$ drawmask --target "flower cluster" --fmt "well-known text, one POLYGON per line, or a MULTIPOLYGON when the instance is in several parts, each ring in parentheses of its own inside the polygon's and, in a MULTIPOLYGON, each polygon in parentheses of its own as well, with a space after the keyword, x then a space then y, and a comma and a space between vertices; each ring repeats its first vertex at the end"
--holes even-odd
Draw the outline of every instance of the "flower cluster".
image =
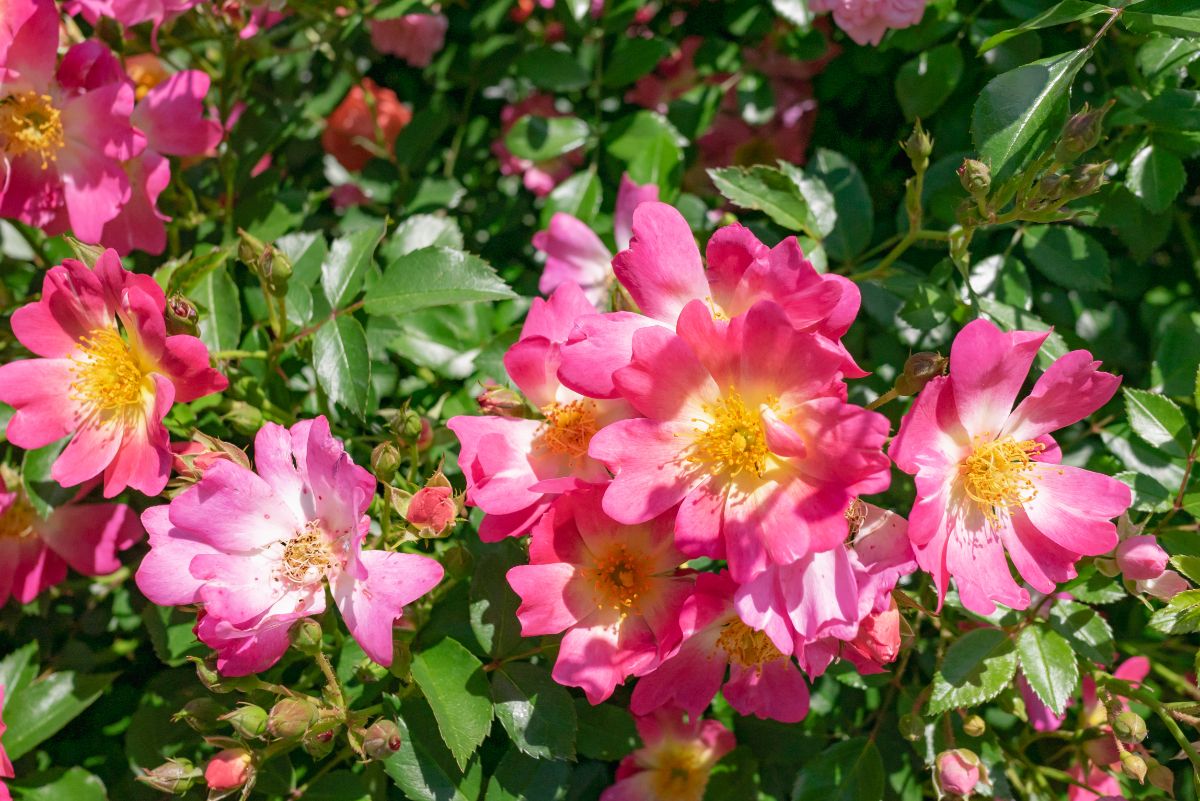
POLYGON ((161 254, 166 245, 165 219, 155 205, 172 178, 168 156, 198 156, 213 150, 223 135, 220 124, 205 117, 204 99, 211 83, 207 74, 193 69, 170 74, 158 63, 121 62, 105 45, 95 40, 80 41, 58 58, 59 16, 52 0, 18 0, 5 6, 5 26, 0 32, 0 217, 19 220, 53 234, 69 231, 88 244, 101 242, 123 254, 135 249, 161 254))
POLYGON ((858 312, 859 293, 851 281, 815 272, 793 237, 770 249, 739 224, 717 230, 702 261, 690 229, 676 209, 643 196, 628 182, 617 205, 618 238, 632 207, 630 244, 604 269, 605 247, 579 221, 559 214, 535 244, 549 256, 542 286, 553 290, 546 301, 536 300, 504 366, 530 406, 486 406, 499 414, 453 418, 469 502, 486 512, 479 533, 487 540, 530 534, 529 564, 512 568, 508 579, 523 602, 518 612, 526 636, 564 633, 553 676, 600 702, 629 677, 639 677, 631 708, 643 716, 670 705, 698 716, 720 690, 738 713, 796 722, 807 714, 807 682, 843 658, 863 672, 879 671, 899 653, 902 623, 891 590, 918 566, 933 576, 941 598, 954 577, 963 606, 987 615, 997 602, 1023 610, 1031 598, 1011 577, 1008 558, 1033 589, 1045 593, 1072 576, 1080 556, 1106 554, 1118 543, 1113 519, 1130 505, 1130 491, 1114 479, 1062 464, 1050 432, 1085 417, 1109 399, 1120 382, 1080 350, 1055 361, 1020 405, 1012 406, 1045 334, 1002 332, 985 320, 968 324, 953 344, 948 374, 928 381, 886 453, 888 419, 847 401, 847 380, 865 375, 840 342, 858 312), (888 489, 891 453, 898 467, 917 476, 918 497, 910 521, 861 499, 888 489), (613 295, 638 311, 602 311, 613 295))

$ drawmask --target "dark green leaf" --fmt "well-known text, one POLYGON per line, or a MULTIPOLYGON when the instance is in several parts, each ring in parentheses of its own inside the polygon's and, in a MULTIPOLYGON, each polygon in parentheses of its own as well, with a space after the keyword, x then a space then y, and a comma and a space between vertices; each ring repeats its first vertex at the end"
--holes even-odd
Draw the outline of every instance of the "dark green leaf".
POLYGON ((637 748, 640 742, 632 716, 626 709, 610 704, 591 705, 585 699, 576 698, 575 703, 579 734, 577 742, 577 750, 581 756, 608 761, 619 760, 637 748))
POLYGON ((322 388, 332 401, 344 406, 360 418, 365 417, 369 400, 371 368, 365 332, 359 322, 351 316, 343 315, 321 326, 313 337, 312 364, 322 388))
POLYGON ((992 168, 994 184, 1006 180, 1047 149, 1060 133, 1067 116, 1071 82, 1087 58, 1087 50, 1077 50, 1022 66, 996 77, 986 85, 975 105, 972 117, 972 130, 974 142, 982 160, 992 168))
POLYGON ((522 641, 520 623, 516 615, 520 600, 507 581, 506 574, 511 567, 520 563, 524 555, 523 549, 513 546, 510 541, 486 548, 477 559, 470 589, 470 622, 476 637, 492 656, 498 657, 513 654, 521 645, 522 641))
POLYGON ((25 451, 22 457, 21 470, 21 478, 28 500, 42 519, 48 517, 56 507, 66 504, 77 492, 77 488, 65 488, 51 476, 54 464, 70 440, 66 438, 42 447, 25 451))
POLYGON ((302 798, 306 801, 372 801, 372 795, 369 787, 363 775, 352 773, 346 770, 337 770, 326 775, 311 784, 304 792, 302 798))
POLYGON ((924 52, 901 66, 895 78, 895 92, 905 116, 909 121, 930 116, 942 106, 957 86, 963 72, 963 59, 957 43, 946 43, 924 52))
POLYGON ((1174 38, 1156 37, 1148 40, 1137 50, 1136 61, 1139 69, 1147 78, 1156 78, 1166 73, 1181 69, 1200 57, 1200 43, 1174 38))
POLYGON ((385 226, 382 221, 340 237, 334 241, 322 266, 321 273, 322 288, 331 308, 339 309, 350 303, 361 289, 366 271, 375 250, 384 235, 385 226))
POLYGON ((992 35, 979 46, 978 53, 982 54, 1017 36, 1028 31, 1046 28, 1086 19, 1101 13, 1111 12, 1111 8, 1104 4, 1089 2, 1085 0, 1064 0, 1015 27, 992 35))
POLYGON ((491 729, 493 710, 489 685, 481 662, 459 643, 451 638, 445 638, 432 647, 414 655, 411 671, 414 679, 426 697, 437 721, 439 731, 461 770, 465 766, 491 729))
POLYGON ((1025 251, 1033 265, 1044 275, 1062 286, 1077 290, 1100 289, 1108 286, 1110 269, 1108 254, 1095 239, 1078 229, 1067 225, 1038 225, 1027 228, 1023 243, 1025 251))
POLYGON ((555 682, 544 668, 527 663, 511 662, 492 673, 492 692, 497 717, 518 749, 536 759, 574 759, 576 735, 578 724, 574 705, 570 694, 561 686, 555 682))
POLYGON ((708 173, 719 191, 731 202, 743 208, 762 211, 775 222, 786 229, 793 231, 802 231, 816 239, 820 238, 816 221, 806 201, 795 182, 779 170, 759 165, 748 168, 734 167, 709 169, 708 173))
POLYGON ((473 760, 464 774, 443 742, 431 734, 436 725, 433 713, 425 700, 419 697, 409 697, 403 701, 398 721, 401 731, 401 749, 385 761, 385 770, 406 796, 414 801, 478 801, 482 786, 482 770, 478 760, 473 760))
POLYGON ((35 788, 23 790, 18 797, 23 801, 107 801, 108 797, 104 783, 96 776, 78 767, 72 767, 54 781, 35 788))
POLYGON ((871 242, 874 222, 873 205, 866 182, 856 165, 840 153, 822 148, 817 150, 807 168, 808 172, 823 182, 833 196, 837 220, 823 242, 824 248, 833 259, 846 260, 862 252, 871 242))
POLYGON ((502 758, 487 786, 485 801, 557 801, 565 796, 572 768, 568 763, 534 759, 512 748, 502 758))
POLYGON ((69 671, 49 674, 29 684, 5 702, 4 717, 8 730, 4 737, 4 744, 10 759, 16 760, 56 733, 91 705, 118 675, 114 673, 81 675, 69 671))
POLYGON ((1069 643, 1051 628, 1036 623, 1023 628, 1018 636, 1016 645, 1022 671, 1034 693, 1056 714, 1062 714, 1067 702, 1073 695, 1079 684, 1079 672, 1075 655, 1069 643))
POLYGON ((1128 7, 1122 17, 1122 21, 1130 30, 1140 33, 1156 33, 1193 38, 1200 38, 1200 7, 1192 0, 1143 0, 1128 7))
POLYGON ((226 267, 222 265, 207 273, 196 285, 189 296, 201 309, 199 324, 200 337, 210 350, 237 350, 241 336, 242 315, 238 290, 226 267))
POLYGON ((365 309, 370 314, 397 316, 418 309, 444 305, 514 298, 516 296, 486 262, 470 254, 442 247, 427 247, 405 254, 387 267, 380 281, 369 289, 365 298, 365 309))
POLYGON ((1125 182, 1126 186, 1142 203, 1151 213, 1161 213, 1168 209, 1185 184, 1187 176, 1182 163, 1178 156, 1160 147, 1149 145, 1139 151, 1130 163, 1125 182))
POLYGON ((612 88, 621 87, 631 84, 654 69, 670 52, 670 47, 664 40, 657 38, 626 37, 619 39, 613 50, 611 63, 607 65, 603 77, 604 86, 612 88))
POLYGON ((228 258, 228 253, 223 249, 217 249, 193 258, 175 268, 171 273, 165 291, 169 294, 176 291, 188 293, 195 284, 211 272, 224 264, 228 258))
POLYGON ((676 192, 678 176, 677 172, 682 166, 684 138, 664 116, 655 112, 642 110, 619 120, 610 127, 607 147, 608 153, 625 164, 631 179, 641 184, 656 183, 664 194, 676 192))
POLYGON ((588 124, 577 117, 569 116, 547 118, 528 114, 517 121, 505 136, 505 145, 515 156, 535 162, 547 161, 577 149, 586 143, 589 133, 588 124))
POLYGON ((986 628, 970 631, 954 642, 947 650, 941 667, 934 678, 932 693, 928 705, 928 711, 933 715, 956 708, 973 706, 992 699, 1011 683, 1017 664, 1017 654, 1006 632, 999 629, 986 628))
POLYGON ((1106 620, 1095 610, 1085 605, 1074 601, 1056 600, 1051 607, 1048 622, 1051 627, 1068 642, 1075 653, 1100 665, 1108 664, 1112 659, 1116 649, 1112 631, 1106 620))
POLYGON ((573 216, 588 224, 592 222, 600 209, 603 190, 597 171, 588 169, 575 174, 557 186, 547 197, 541 213, 540 223, 542 228, 547 228, 554 214, 560 212, 573 216))
POLYGON ((880 801, 883 797, 885 785, 885 772, 882 758, 874 742, 868 738, 858 737, 836 744, 821 754, 797 776, 792 795, 792 801, 880 801))
POLYGON ((1191 430, 1179 406, 1165 396, 1127 387, 1124 390, 1126 412, 1130 424, 1136 434, 1148 443, 1171 456, 1184 457, 1188 454, 1192 441, 1191 430))
POLYGON ((549 46, 543 46, 527 51, 517 61, 517 71, 537 86, 554 92, 574 90, 588 85, 590 81, 589 75, 568 49, 549 46))

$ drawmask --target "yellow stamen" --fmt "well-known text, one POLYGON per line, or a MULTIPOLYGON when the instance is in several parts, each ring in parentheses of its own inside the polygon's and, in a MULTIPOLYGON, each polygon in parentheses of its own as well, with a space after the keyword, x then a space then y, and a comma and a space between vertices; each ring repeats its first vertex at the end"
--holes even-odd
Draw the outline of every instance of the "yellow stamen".
POLYGON ((697 435, 688 458, 690 462, 708 465, 715 472, 730 472, 734 477, 745 471, 760 476, 765 470, 768 451, 765 434, 759 415, 747 408, 738 392, 732 389, 724 397, 712 404, 705 404, 703 408, 712 421, 702 429, 696 429, 697 435))
POLYGON ((624 543, 618 543, 596 560, 589 572, 590 581, 606 606, 624 613, 636 611, 639 600, 648 591, 653 568, 644 554, 632 552, 624 543))
POLYGON ((328 570, 336 564, 334 554, 328 538, 317 521, 311 521, 285 545, 280 570, 283 577, 295 585, 306 586, 322 581, 326 576, 328 570))
POLYGON ((727 653, 732 663, 742 667, 760 669, 764 665, 784 657, 765 633, 751 628, 740 619, 735 618, 723 627, 716 644, 727 653))
POLYGON ((21 538, 31 535, 34 530, 33 526, 38 518, 36 512, 22 491, 18 490, 13 503, 0 516, 0 540, 12 538, 21 538))
POLYGON ((961 463, 959 470, 965 494, 975 503, 993 525, 998 521, 1000 511, 1029 502, 1037 495, 1037 489, 1031 475, 1034 465, 1033 457, 1046 449, 1044 445, 1032 440, 1017 441, 1010 437, 986 441, 986 436, 976 436, 973 453, 961 463))
POLYGON ((704 762, 698 746, 689 744, 672 744, 664 748, 656 756, 656 763, 652 768, 651 783, 655 791, 654 798, 660 801, 701 801, 709 778, 709 771, 704 762))
POLYGON ((64 146, 65 142, 60 111, 53 106, 51 97, 31 90, 10 95, 0 100, 0 151, 10 158, 31 154, 40 159, 42 169, 46 169, 50 163, 56 160, 58 151, 64 146))
POLYGON ((535 444, 552 453, 576 459, 585 456, 592 437, 598 429, 595 402, 590 400, 578 400, 568 404, 549 404, 541 409, 545 419, 539 430, 535 444))
POLYGON ((104 413, 122 411, 142 404, 143 391, 153 391, 153 385, 126 342, 115 328, 95 330, 80 340, 80 352, 71 357, 74 380, 71 386, 71 399, 87 406, 93 411, 104 413))

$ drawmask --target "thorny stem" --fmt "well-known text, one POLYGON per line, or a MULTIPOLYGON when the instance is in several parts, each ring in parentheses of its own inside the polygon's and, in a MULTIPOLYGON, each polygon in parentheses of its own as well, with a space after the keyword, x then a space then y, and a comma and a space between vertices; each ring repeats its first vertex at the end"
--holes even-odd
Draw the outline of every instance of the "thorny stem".
POLYGON ((347 709, 340 683, 327 656, 322 651, 318 651, 313 657, 324 675, 329 689, 334 698, 334 702, 342 713, 343 719, 347 714, 347 709))
POLYGON ((1127 682, 1101 673, 1097 678, 1098 683, 1103 687, 1121 696, 1135 700, 1150 708, 1160 719, 1185 753, 1192 765, 1194 773, 1200 776, 1200 755, 1189 739, 1179 726, 1169 709, 1150 692, 1141 687, 1135 687, 1127 682))

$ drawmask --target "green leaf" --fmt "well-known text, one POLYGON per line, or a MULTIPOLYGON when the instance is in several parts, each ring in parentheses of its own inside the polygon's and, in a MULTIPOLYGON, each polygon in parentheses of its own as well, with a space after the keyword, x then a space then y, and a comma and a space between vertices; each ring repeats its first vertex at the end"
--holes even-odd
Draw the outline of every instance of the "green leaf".
POLYGON ((487 786, 485 801, 555 801, 564 797, 572 768, 568 763, 534 759, 515 749, 510 749, 502 758, 487 786))
POLYGON ((808 164, 807 171, 822 181, 832 195, 836 216, 834 225, 823 241, 824 249, 835 259, 846 260, 862 252, 871 243, 874 220, 872 200, 866 183, 857 166, 841 153, 819 147, 808 164))
POLYGON ((1067 225, 1035 225, 1026 229, 1023 246, 1032 264, 1046 277, 1062 286, 1077 290, 1099 289, 1108 287, 1110 270, 1108 254, 1095 239, 1078 229, 1067 225))
POLYGON ((1184 187, 1187 177, 1182 163, 1178 156, 1160 147, 1149 145, 1139 151, 1130 163, 1125 182, 1126 186, 1142 203, 1151 213, 1161 213, 1167 210, 1184 187))
POLYGON ((199 320, 200 338, 210 350, 237 350, 241 337, 242 315, 238 290, 226 267, 222 265, 207 273, 196 285, 189 297, 203 310, 199 320))
POLYGON ((1169 89, 1158 94, 1137 108, 1136 112, 1142 119, 1156 127, 1168 130, 1188 132, 1200 127, 1200 91, 1177 89, 1169 89))
POLYGON ((331 308, 339 309, 350 303, 362 288, 364 277, 374 252, 384 234, 386 224, 379 222, 340 237, 334 241, 322 266, 321 273, 322 288, 331 308))
POLYGON ((1105 4, 1089 2, 1082 0, 1063 0, 1058 3, 1015 27, 992 35, 979 45, 978 54, 980 55, 1025 32, 1052 27, 1086 19, 1101 13, 1111 12, 1111 8, 1105 4))
POLYGON ((118 674, 114 673, 81 675, 68 671, 49 674, 27 685, 5 702, 4 719, 8 727, 4 740, 4 745, 10 758, 15 761, 60 730, 92 704, 112 682, 118 674))
POLYGON ((1124 388, 1126 413, 1131 426, 1136 434, 1149 444, 1171 456, 1187 457, 1192 440, 1191 430, 1179 406, 1165 396, 1143 390, 1124 388))
POLYGON ((1051 628, 1064 638, 1075 653, 1098 664, 1104 665, 1111 661, 1116 650, 1112 629, 1102 615, 1090 607, 1073 601, 1056 600, 1050 610, 1048 622, 1051 628))
POLYGON ((617 120, 610 128, 607 146, 608 153, 625 164, 631 179, 640 184, 656 183, 664 194, 677 192, 678 171, 682 168, 684 139, 667 118, 656 112, 643 110, 617 120))
POLYGON ((602 81, 605 87, 614 88, 626 86, 633 83, 653 70, 670 52, 670 44, 659 38, 623 37, 613 47, 611 63, 606 66, 602 81))
POLYGON ((743 745, 726 754, 712 769, 704 796, 704 801, 736 801, 759 798, 758 782, 756 780, 759 766, 753 749, 743 745))
POLYGON ((816 221, 797 184, 780 170, 761 165, 757 165, 749 168, 731 167, 709 169, 708 173, 718 190, 731 202, 740 207, 763 212, 776 223, 788 230, 805 232, 814 239, 820 239, 816 221))
MULTIPOLYGON (((398 722, 401 732, 401 748, 384 762, 386 772, 411 801, 478 801, 482 786, 482 769, 478 760, 473 760, 464 773, 442 741, 430 735, 436 725, 433 713, 422 697, 407 697, 400 708, 398 722)), ((394 707, 394 697, 389 699, 394 707)))
POLYGON ((427 247, 406 254, 390 264, 379 281, 367 290, 364 309, 370 314, 397 316, 418 309, 445 305, 509 299, 517 297, 485 261, 465 252, 442 247, 427 247))
POLYGON ((275 241, 275 246, 287 256, 292 265, 293 272, 289 283, 289 287, 299 284, 309 287, 316 283, 320 276, 322 267, 328 255, 328 246, 322 232, 298 232, 285 235, 275 241))
POLYGON ((1176 38, 1156 37, 1148 40, 1139 48, 1135 58, 1139 71, 1148 78, 1155 78, 1182 69, 1200 56, 1200 43, 1176 38))
POLYGON ((930 714, 938 714, 955 708, 973 706, 994 698, 1012 681, 1017 665, 1017 654, 1006 632, 999 629, 987 628, 972 630, 954 642, 947 650, 941 667, 935 676, 928 706, 930 714))
POLYGON ((1170 558, 1171 564, 1182 574, 1187 578, 1194 583, 1200 583, 1200 556, 1190 555, 1175 555, 1170 558))
POLYGON ((455 218, 438 214, 414 214, 398 224, 387 241, 379 250, 380 255, 389 263, 402 256, 425 247, 437 246, 460 250, 464 247, 463 234, 455 218))
POLYGON ((561 212, 575 217, 588 224, 592 223, 600 209, 603 191, 601 182, 595 170, 590 169, 578 172, 557 186, 547 197, 540 216, 540 224, 542 228, 548 227, 551 219, 556 213, 561 212))
POLYGON ((1166 607, 1158 610, 1151 616, 1150 626, 1167 634, 1187 634, 1200 631, 1200 590, 1194 589, 1181 592, 1173 597, 1166 607))
POLYGON ((51 477, 53 465, 71 439, 65 438, 42 447, 25 451, 22 457, 21 470, 21 479, 27 498, 40 517, 47 518, 56 507, 66 504, 78 492, 77 488, 65 488, 51 477))
POLYGON ((505 137, 505 145, 515 156, 535 162, 547 161, 577 149, 587 142, 590 130, 587 123, 577 117, 569 116, 547 118, 534 115, 526 115, 515 122, 505 137))
POLYGON ((987 84, 975 104, 972 117, 973 140, 982 160, 990 166, 995 184, 1005 181, 1048 148, 1060 133, 1067 116, 1071 82, 1088 57, 1087 50, 1077 50, 1025 65, 999 75, 987 84))
POLYGON ((1140 33, 1155 33, 1192 38, 1200 38, 1200 7, 1192 0, 1145 0, 1127 7, 1121 21, 1132 31, 1140 33))
POLYGON ((517 71, 536 86, 553 92, 568 91, 582 88, 590 84, 590 75, 569 50, 564 47, 542 46, 525 52, 516 62, 517 71))
POLYGON ((1038 623, 1023 628, 1018 636, 1016 645, 1021 669, 1034 693, 1056 714, 1062 713, 1079 684, 1079 672, 1075 654, 1067 640, 1050 628, 1038 623))
POLYGON ((350 315, 342 315, 319 327, 313 338, 312 363, 321 387, 331 400, 343 406, 360 418, 366 417, 370 388, 371 367, 365 333, 360 323, 350 315))
POLYGON ((822 239, 830 233, 836 224, 837 214, 833 194, 820 178, 803 170, 795 165, 780 160, 777 162, 780 170, 796 184, 809 209, 813 227, 812 235, 814 239, 822 239))
POLYGON ((347 770, 336 770, 320 778, 309 786, 304 792, 302 798, 306 801, 372 801, 372 795, 367 782, 363 775, 351 773, 347 770))
POLYGON ((895 92, 906 119, 911 121, 917 118, 927 118, 939 109, 950 96, 959 83, 963 69, 963 58, 956 43, 947 43, 923 52, 900 67, 895 79, 895 92))
POLYGON ((509 569, 515 565, 523 563, 524 551, 509 540, 486 548, 477 559, 470 587, 470 623, 477 639, 493 657, 512 655, 523 642, 520 623, 516 615, 521 600, 508 583, 506 576, 509 569))
POLYGON ((39 669, 35 658, 38 652, 38 645, 36 641, 28 643, 7 655, 0 663, 0 686, 4 687, 4 705, 0 705, 0 712, 15 694, 32 681, 39 669))
POLYGON ((437 721, 439 731, 454 757, 460 769, 464 767, 490 731, 493 712, 490 690, 481 662, 456 640, 445 638, 432 647, 414 655, 411 669, 413 678, 424 694, 437 721))
POLYGON ((217 249, 193 258, 175 268, 170 274, 167 287, 163 288, 167 294, 177 291, 187 293, 193 285, 211 272, 224 264, 228 257, 228 252, 223 249, 217 249))
POLYGON ((873 740, 867 738, 858 737, 837 744, 826 750, 798 775, 792 793, 792 801, 880 801, 883 797, 885 785, 885 772, 882 758, 873 740))
POLYGON ((574 760, 578 725, 574 704, 569 692, 555 682, 544 668, 527 663, 511 662, 492 673, 492 692, 496 715, 515 745, 521 752, 537 759, 574 760))
POLYGON ((793 24, 803 28, 808 28, 816 16, 810 8, 808 0, 771 0, 771 4, 777 14, 793 24))
POLYGON ((577 741, 578 753, 584 757, 606 761, 616 761, 631 753, 641 743, 632 717, 626 709, 610 704, 592 705, 582 698, 576 698, 575 703, 579 735, 577 741))
POLYGON ((107 801, 108 797, 104 783, 96 776, 79 767, 73 767, 51 782, 32 789, 24 789, 18 797, 23 801, 107 801))
POLYGON ((1165 512, 1171 507, 1174 496, 1173 490, 1163 486, 1159 481, 1150 475, 1130 470, 1118 472, 1113 477, 1129 486, 1134 492, 1133 508, 1138 510, 1159 513, 1165 512))

